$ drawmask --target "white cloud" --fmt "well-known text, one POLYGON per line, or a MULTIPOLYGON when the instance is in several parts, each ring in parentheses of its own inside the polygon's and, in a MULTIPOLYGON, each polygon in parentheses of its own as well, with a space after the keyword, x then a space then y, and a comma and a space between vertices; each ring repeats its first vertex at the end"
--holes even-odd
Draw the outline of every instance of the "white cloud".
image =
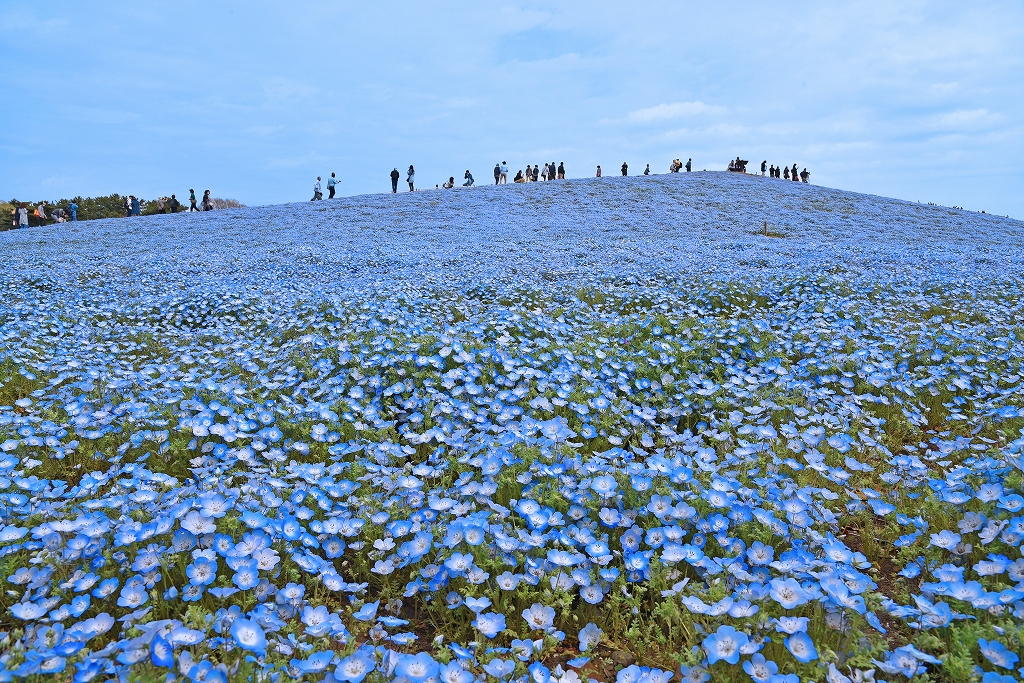
POLYGON ((727 110, 723 107, 708 105, 700 101, 680 102, 668 104, 664 103, 656 106, 633 111, 628 114, 626 118, 631 121, 644 123, 663 120, 667 120, 691 116, 713 114, 722 114, 727 110))
POLYGON ((972 109, 970 110, 959 110, 931 116, 929 122, 933 128, 961 130, 966 129, 975 129, 993 123, 998 117, 985 109, 972 109))

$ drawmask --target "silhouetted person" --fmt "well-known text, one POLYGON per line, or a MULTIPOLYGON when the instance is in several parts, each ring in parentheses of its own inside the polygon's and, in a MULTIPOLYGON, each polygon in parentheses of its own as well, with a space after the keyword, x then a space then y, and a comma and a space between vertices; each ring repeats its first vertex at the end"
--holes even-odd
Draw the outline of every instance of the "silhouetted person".
POLYGON ((564 179, 565 175, 564 162, 560 162, 558 166, 557 173, 557 179, 564 179))
POLYGON ((766 160, 764 160, 761 165, 761 174, 763 178, 767 169, 767 164, 766 160))
POLYGON ((692 167, 692 158, 688 158, 688 160, 686 164, 685 165, 686 172, 690 172, 692 167))
POLYGON ((628 166, 626 162, 623 162, 622 166, 621 167, 621 175, 623 176, 627 176, 628 174, 628 166))
POLYGON ((493 170, 493 174, 495 183, 495 185, 499 185, 501 174, 501 169, 500 164, 496 163, 496 164, 493 170))
POLYGON ((414 184, 415 172, 414 168, 411 163, 407 171, 407 181, 409 188, 410 192, 414 191, 414 184))
POLYGON ((789 180, 789 169, 788 167, 784 167, 783 177, 785 180, 789 180))
POLYGON ((175 194, 172 194, 169 201, 169 207, 172 214, 177 213, 181 207, 180 202, 176 198, 175 194))
POLYGON ((794 162, 791 173, 791 177, 793 181, 798 181, 799 179, 797 166, 794 162))
POLYGON ((400 177, 400 172, 398 172, 397 167, 393 169, 390 175, 392 186, 392 192, 397 194, 397 188, 400 177))

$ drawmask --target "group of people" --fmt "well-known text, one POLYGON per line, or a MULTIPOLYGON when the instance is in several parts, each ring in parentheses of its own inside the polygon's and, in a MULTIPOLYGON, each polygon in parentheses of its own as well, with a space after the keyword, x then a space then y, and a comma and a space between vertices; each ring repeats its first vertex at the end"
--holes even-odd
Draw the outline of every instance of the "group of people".
POLYGON ((554 162, 550 162, 542 167, 538 164, 532 166, 528 164, 525 171, 519 170, 514 178, 514 183, 519 183, 548 181, 565 178, 565 171, 564 162, 561 162, 556 166, 554 162))
POLYGON ((809 183, 809 178, 810 174, 806 167, 801 171, 798 172, 797 164, 794 163, 791 170, 787 167, 777 167, 773 165, 769 167, 766 160, 761 163, 761 175, 765 176, 767 172, 771 178, 779 178, 796 182, 809 183))
MULTIPOLYGON (((45 202, 41 202, 33 211, 31 215, 38 219, 38 224, 45 224, 49 219, 57 223, 62 223, 70 221, 77 221, 78 205, 71 201, 66 210, 62 207, 54 207, 48 216, 45 202)), ((30 223, 30 215, 27 203, 15 201, 11 224, 12 229, 28 228, 30 223)))
MULTIPOLYGON (((526 170, 519 170, 514 177, 513 183, 523 183, 564 179, 565 173, 564 162, 543 164, 527 165, 526 170)), ((493 174, 495 185, 506 184, 509 171, 508 162, 502 161, 495 164, 493 174)), ((669 167, 670 173, 678 173, 684 169, 687 173, 692 171, 692 157, 684 163, 678 158, 672 161, 669 167)), ((402 173, 395 166, 390 174, 392 193, 397 193, 402 173)), ((415 191, 415 167, 410 164, 406 172, 406 181, 410 192, 415 191)), ((728 170, 733 171, 745 172, 747 162, 738 158, 730 162, 728 170)), ((809 174, 806 169, 798 174, 796 164, 793 164, 792 179, 808 182, 809 174)), ((464 173, 462 187, 474 187, 475 179, 468 168, 464 173)), ((333 171, 328 181, 329 198, 334 198, 337 182, 333 171)), ((314 195, 312 201, 322 200, 321 177, 318 176, 314 188, 314 195)), ((777 169, 772 165, 772 177, 779 177, 780 172, 787 180, 792 176, 789 169, 777 169)), ((450 189, 455 187, 456 181, 455 176, 451 176, 439 188, 450 189)), ((624 161, 620 168, 621 176, 628 176, 628 164, 624 161)), ((599 164, 596 169, 596 177, 602 177, 602 169, 599 164)), ((649 163, 642 172, 645 176, 651 174, 649 163)), ((763 162, 761 170, 764 176, 767 169, 766 162, 763 162)))
MULTIPOLYGON (((182 205, 174 193, 169 197, 160 197, 156 200, 157 208, 157 213, 161 214, 182 212, 182 205)), ((200 205, 197 206, 197 201, 194 189, 190 189, 190 205, 186 212, 213 211, 214 205, 209 189, 204 192, 200 205)), ((142 216, 142 200, 130 194, 123 200, 123 209, 126 217, 142 216)))
MULTIPOLYGON (((332 172, 330 177, 327 182, 329 195, 328 199, 332 199, 335 197, 336 189, 338 182, 334 172, 332 172)), ((311 201, 315 201, 322 200, 323 198, 321 186, 321 177, 318 176, 315 184, 314 185, 314 195, 311 201)))

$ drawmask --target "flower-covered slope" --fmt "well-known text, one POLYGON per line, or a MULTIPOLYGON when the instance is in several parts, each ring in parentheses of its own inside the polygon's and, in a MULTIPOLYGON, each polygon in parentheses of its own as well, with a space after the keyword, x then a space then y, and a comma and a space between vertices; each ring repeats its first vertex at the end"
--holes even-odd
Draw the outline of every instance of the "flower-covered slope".
POLYGON ((0 680, 51 673, 83 681, 115 678, 405 680, 411 683, 525 679, 540 683, 736 680, 1016 680, 1024 628, 1024 499, 1021 495, 1024 410, 1022 279, 1024 227, 1017 221, 758 178, 699 173, 350 198, 319 203, 90 223, 0 235, 7 258, 0 311, 0 621, 3 625, 0 680))

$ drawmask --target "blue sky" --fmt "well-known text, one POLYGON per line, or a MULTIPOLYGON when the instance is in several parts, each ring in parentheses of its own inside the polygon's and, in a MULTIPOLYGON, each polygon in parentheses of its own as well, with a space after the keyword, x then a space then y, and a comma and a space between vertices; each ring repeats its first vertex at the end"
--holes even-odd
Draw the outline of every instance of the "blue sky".
POLYGON ((692 157, 696 168, 723 169, 731 157, 808 167, 815 184, 1024 217, 1024 4, 1018 2, 852 2, 696 3, 682 2, 356 3, 334 2, 35 2, 4 0, 0 4, 4 95, 0 100, 0 196, 31 199, 116 193, 153 197, 194 188, 252 205, 310 199, 314 177, 338 173, 342 195, 386 191, 390 169, 416 164, 418 185, 431 187, 470 168, 480 183, 489 181, 494 162, 506 159, 514 170, 537 162, 564 161, 570 176, 593 175, 596 164, 613 173, 625 159, 634 174, 650 162, 653 172, 665 172, 671 159, 692 157))

